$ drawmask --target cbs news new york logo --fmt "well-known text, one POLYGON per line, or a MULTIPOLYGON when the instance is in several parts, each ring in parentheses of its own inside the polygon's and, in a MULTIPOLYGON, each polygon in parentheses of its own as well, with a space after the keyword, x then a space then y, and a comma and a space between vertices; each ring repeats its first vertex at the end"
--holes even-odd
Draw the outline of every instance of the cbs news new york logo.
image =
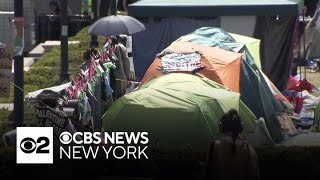
POLYGON ((18 127, 17 130, 17 143, 16 147, 17 157, 17 164, 53 164, 53 128, 51 127, 18 127))

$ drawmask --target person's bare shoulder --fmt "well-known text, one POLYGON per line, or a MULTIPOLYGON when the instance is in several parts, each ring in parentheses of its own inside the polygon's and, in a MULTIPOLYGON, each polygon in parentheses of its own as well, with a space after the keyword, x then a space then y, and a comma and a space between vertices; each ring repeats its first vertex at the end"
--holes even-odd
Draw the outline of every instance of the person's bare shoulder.
POLYGON ((214 147, 213 149, 216 153, 217 151, 221 146, 221 144, 222 144, 220 140, 215 140, 214 143, 214 147))
POLYGON ((255 150, 252 146, 249 145, 249 148, 251 157, 254 157, 252 158, 257 159, 258 158, 255 150))

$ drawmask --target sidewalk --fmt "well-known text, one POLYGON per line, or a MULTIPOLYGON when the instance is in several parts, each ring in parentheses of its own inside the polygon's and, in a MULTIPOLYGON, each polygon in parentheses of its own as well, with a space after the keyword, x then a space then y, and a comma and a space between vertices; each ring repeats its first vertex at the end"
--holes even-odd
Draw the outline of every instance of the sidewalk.
POLYGON ((286 141, 282 143, 281 144, 281 145, 288 146, 320 146, 320 133, 306 133, 304 134, 300 134, 296 136, 290 138, 286 141))
POLYGON ((0 103, 0 109, 4 109, 2 108, 10 110, 11 111, 14 109, 13 104, 14 103, 0 103))

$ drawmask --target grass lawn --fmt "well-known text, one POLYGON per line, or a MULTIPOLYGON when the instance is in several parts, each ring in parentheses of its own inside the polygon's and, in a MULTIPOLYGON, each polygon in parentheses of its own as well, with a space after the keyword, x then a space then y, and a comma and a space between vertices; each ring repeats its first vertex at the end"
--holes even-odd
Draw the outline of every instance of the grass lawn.
MULTIPOLYGON (((307 76, 306 76, 308 81, 315 85, 316 87, 320 88, 320 72, 308 72, 307 70, 307 76)), ((320 96, 320 92, 317 92, 313 93, 313 95, 318 96, 320 96)), ((301 71, 304 73, 304 70, 301 71)))

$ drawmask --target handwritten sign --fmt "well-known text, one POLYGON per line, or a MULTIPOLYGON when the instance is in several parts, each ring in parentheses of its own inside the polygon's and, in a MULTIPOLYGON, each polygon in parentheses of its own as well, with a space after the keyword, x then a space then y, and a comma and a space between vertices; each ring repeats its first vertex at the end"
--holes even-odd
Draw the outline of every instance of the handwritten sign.
POLYGON ((10 91, 10 84, 12 77, 12 68, 13 50, 10 48, 0 48, 0 98, 5 98, 9 97, 10 91))
POLYGON ((53 127, 54 136, 55 138, 59 138, 60 134, 66 130, 68 122, 69 121, 66 115, 63 114, 47 107, 37 107, 35 111, 36 119, 36 126, 43 127, 53 127))
POLYGON ((161 58, 162 68, 163 70, 168 71, 192 71, 201 67, 201 61, 200 63, 201 57, 201 55, 197 53, 173 53, 165 55, 161 58))
POLYGON ((12 75, 11 70, 8 70, 0 69, 0 98, 5 98, 9 97, 10 91, 10 84, 12 77, 12 75))
POLYGON ((0 69, 10 69, 11 71, 12 67, 13 51, 11 48, 0 48, 0 69))

